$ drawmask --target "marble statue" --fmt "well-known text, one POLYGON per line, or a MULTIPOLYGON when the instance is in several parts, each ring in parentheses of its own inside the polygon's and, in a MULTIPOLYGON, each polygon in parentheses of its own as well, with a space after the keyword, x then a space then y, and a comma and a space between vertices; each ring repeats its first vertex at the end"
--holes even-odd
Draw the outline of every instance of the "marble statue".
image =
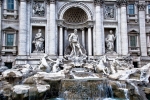
POLYGON ((108 67, 106 66, 107 60, 107 58, 105 54, 104 56, 99 59, 98 63, 95 68, 96 72, 101 72, 101 71, 106 75, 108 75, 110 73, 108 67))
POLYGON ((34 52, 44 52, 44 39, 41 32, 41 29, 38 29, 38 33, 36 34, 34 39, 33 42, 35 46, 35 48, 34 52))
POLYGON ((70 33, 69 35, 69 39, 68 39, 72 50, 70 54, 70 56, 78 56, 77 52, 78 53, 79 52, 82 56, 83 54, 81 48, 81 46, 79 42, 79 39, 77 33, 77 29, 74 29, 74 33, 70 33), (78 49, 78 50, 77 51, 77 49, 78 49))
POLYGON ((58 58, 56 61, 53 60, 48 57, 49 60, 53 63, 55 64, 52 66, 52 68, 51 72, 55 73, 59 71, 60 71, 59 65, 62 63, 62 60, 58 58))
POLYGON ((47 72, 50 72, 52 68, 51 68, 46 59, 47 59, 48 55, 46 54, 45 53, 42 59, 41 58, 40 65, 38 67, 39 70, 47 72))
POLYGON ((39 16, 44 16, 45 11, 44 4, 45 3, 34 2, 33 5, 33 14, 39 16))
POLYGON ((105 40, 106 44, 106 51, 109 52, 114 52, 114 42, 116 38, 114 35, 112 30, 110 30, 110 32, 107 36, 105 40))
POLYGON ((119 61, 118 57, 117 57, 114 59, 113 60, 111 64, 110 69, 112 74, 117 73, 118 69, 122 66, 121 65, 119 61))
POLYGON ((70 60, 75 63, 73 64, 76 66, 81 66, 83 64, 83 60, 85 60, 87 56, 86 57, 86 52, 84 48, 83 48, 79 42, 79 38, 77 34, 77 29, 74 29, 74 33, 70 33, 68 36, 69 45, 66 49, 65 51, 65 55, 64 58, 68 60, 70 60))

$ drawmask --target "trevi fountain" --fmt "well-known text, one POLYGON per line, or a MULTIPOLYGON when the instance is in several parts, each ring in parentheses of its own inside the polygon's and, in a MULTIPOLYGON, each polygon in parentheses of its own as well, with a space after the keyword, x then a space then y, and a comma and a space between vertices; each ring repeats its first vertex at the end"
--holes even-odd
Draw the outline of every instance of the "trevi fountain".
MULTIPOLYGON (((110 35, 109 33, 105 40, 107 52, 104 56, 92 58, 88 58, 85 48, 80 44, 77 33, 77 29, 74 29, 74 32, 68 35, 68 40, 69 44, 67 48, 65 49, 63 58, 51 59, 48 54, 44 54, 44 55, 39 62, 38 66, 33 66, 29 64, 23 65, 16 65, 11 69, 7 69, 7 67, 3 66, 0 69, 0 100, 150 100, 150 68, 150 63, 140 68, 134 68, 132 64, 132 58, 129 54, 124 57, 112 57, 109 55, 115 54, 114 49, 114 41, 116 37, 112 34, 112 30, 110 30, 110 35)), ((37 33, 33 42, 35 46, 35 52, 42 52, 43 48, 43 43, 44 39, 42 36, 40 28, 37 33)))

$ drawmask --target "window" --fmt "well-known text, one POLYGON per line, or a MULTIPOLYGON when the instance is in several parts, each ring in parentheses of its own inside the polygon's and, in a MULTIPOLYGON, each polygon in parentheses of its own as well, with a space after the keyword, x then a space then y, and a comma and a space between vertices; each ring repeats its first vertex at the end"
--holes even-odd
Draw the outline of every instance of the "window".
POLYGON ((5 62, 5 66, 7 66, 10 70, 12 67, 12 62, 5 62))
POLYGON ((6 37, 6 45, 9 46, 13 46, 14 36, 14 34, 7 34, 6 37))
POLYGON ((136 47, 137 45, 137 36, 130 36, 130 46, 132 47, 136 47))
POLYGON ((150 14, 150 3, 148 6, 148 14, 150 14))
POLYGON ((14 10, 14 0, 7 0, 7 9, 10 10, 14 10))
POLYGON ((129 10, 128 14, 130 15, 134 15, 134 4, 130 4, 129 6, 128 4, 128 12, 129 10))
POLYGON ((138 62, 133 62, 134 68, 138 68, 138 62))

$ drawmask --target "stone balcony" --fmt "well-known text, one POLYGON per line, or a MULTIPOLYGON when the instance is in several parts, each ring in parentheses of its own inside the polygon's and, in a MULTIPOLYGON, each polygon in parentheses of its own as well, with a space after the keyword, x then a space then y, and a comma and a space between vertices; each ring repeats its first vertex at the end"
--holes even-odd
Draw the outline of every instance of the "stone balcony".
POLYGON ((134 21, 137 23, 138 19, 138 18, 137 14, 132 14, 134 15, 128 14, 127 15, 127 22, 134 21))
POLYGON ((4 9, 4 11, 3 15, 5 19, 9 16, 13 16, 16 20, 18 17, 18 10, 12 10, 4 9))
POLYGON ((140 52, 140 47, 129 47, 129 53, 132 55, 138 55, 138 57, 141 53, 140 52))
POLYGON ((2 49, 1 54, 4 55, 8 53, 12 53, 14 55, 18 54, 17 53, 17 46, 2 46, 2 49))

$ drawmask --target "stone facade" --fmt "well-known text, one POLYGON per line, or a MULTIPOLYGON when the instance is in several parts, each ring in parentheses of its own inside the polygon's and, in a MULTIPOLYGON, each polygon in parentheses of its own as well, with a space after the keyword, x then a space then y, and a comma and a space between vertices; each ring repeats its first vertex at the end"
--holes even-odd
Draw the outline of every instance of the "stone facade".
POLYGON ((79 42, 86 50, 88 58, 95 58, 100 56, 107 55, 111 58, 125 56, 129 53, 133 59, 134 67, 140 67, 146 64, 150 61, 150 14, 149 9, 150 3, 146 0, 13 0, 13 10, 8 10, 8 4, 7 0, 0 0, 0 30, 1 34, 0 37, 1 62, 1 66, 10 63, 13 65, 20 64, 26 64, 37 65, 39 61, 45 53, 49 55, 52 59, 60 58, 64 56, 65 48, 69 45, 68 40, 68 34, 72 33, 76 29, 78 30, 79 42), (44 44, 44 52, 34 52, 35 48, 35 44, 33 42, 38 29, 41 29, 41 32, 44 39, 43 46, 44 44), (114 49, 113 53, 107 52, 107 48, 105 40, 106 36, 108 35, 110 30, 112 30, 115 37, 114 43, 114 49), (133 14, 130 13, 130 5, 133 5, 133 14), (13 44, 8 46, 9 39, 13 44), (14 34, 10 40, 9 34, 14 34))

